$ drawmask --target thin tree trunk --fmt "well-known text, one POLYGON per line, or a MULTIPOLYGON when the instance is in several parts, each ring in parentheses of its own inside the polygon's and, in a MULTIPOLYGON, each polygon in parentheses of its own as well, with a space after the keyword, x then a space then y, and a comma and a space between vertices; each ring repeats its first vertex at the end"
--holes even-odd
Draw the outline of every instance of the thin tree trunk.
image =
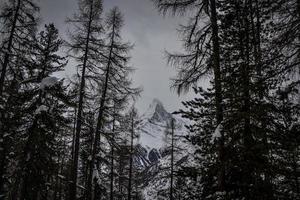
POLYGON ((117 199, 121 200, 122 198, 122 191, 123 193, 122 188, 122 182, 123 168, 122 169, 123 163, 122 157, 120 154, 119 159, 119 171, 118 175, 119 174, 118 184, 119 198, 117 199))
POLYGON ((249 42, 250 44, 249 35, 249 22, 247 16, 248 18, 248 12, 246 12, 245 15, 245 29, 244 36, 246 40, 244 45, 245 47, 245 56, 246 62, 242 70, 243 82, 243 98, 244 104, 243 108, 244 118, 244 129, 245 145, 248 151, 250 149, 252 144, 251 140, 250 119, 250 49, 249 42))
POLYGON ((135 191, 136 189, 135 196, 135 200, 138 200, 138 182, 136 178, 135 183, 135 191))
POLYGON ((74 159, 74 152, 75 142, 76 128, 76 120, 77 122, 76 118, 77 112, 77 108, 75 108, 74 111, 74 122, 73 126, 72 139, 71 154, 71 158, 73 162, 74 159))
POLYGON ((173 184, 174 168, 174 120, 172 117, 171 124, 171 170, 170 179, 171 177, 170 184, 170 200, 173 200, 174 199, 173 188, 173 184))
POLYGON ((113 123, 112 137, 111 146, 111 162, 110 177, 110 200, 113 200, 114 198, 114 194, 113 196, 114 192, 113 190, 114 188, 114 144, 113 146, 114 141, 115 123, 115 118, 114 116, 113 123))
POLYGON ((75 138, 74 147, 74 155, 71 176, 70 192, 69 199, 72 200, 76 200, 77 190, 77 179, 78 163, 79 157, 80 139, 80 135, 83 117, 82 118, 83 108, 83 103, 85 84, 85 78, 86 68, 88 57, 89 46, 90 38, 91 27, 93 12, 93 0, 92 0, 90 4, 90 11, 89 16, 88 29, 85 47, 84 57, 82 69, 81 80, 79 95, 78 109, 77 114, 75 138))
MULTIPOLYGON (((5 180, 4 176, 6 169, 6 165, 5 167, 6 161, 6 156, 7 152, 6 150, 7 148, 5 144, 6 144, 5 138, 3 136, 4 132, 4 124, 1 127, 1 124, 0 123, 1 128, 2 128, 1 131, 3 131, 1 134, 0 141, 0 164, 1 162, 0 171, 0 194, 4 194, 5 193, 4 190, 5 180)), ((2 121, 0 122, 1 123, 2 123, 2 121)))
MULTIPOLYGON (((87 162, 86 177, 85 176, 86 180, 86 182, 85 183, 87 189, 89 186, 89 181, 91 176, 93 176, 93 167, 91 161, 91 156, 93 152, 93 147, 95 136, 95 132, 93 128, 92 128, 90 132, 91 139, 90 148, 91 146, 90 151, 90 155, 87 162)), ((88 200, 92 197, 89 196, 91 195, 91 191, 89 191, 88 188, 85 192, 85 199, 88 200)), ((94 124, 91 126, 94 127, 94 124)))
MULTIPOLYGON (((258 94, 261 101, 263 100, 264 90, 263 83, 262 78, 263 80, 262 71, 262 63, 261 42, 261 35, 260 8, 258 0, 255 0, 255 7, 253 8, 252 4, 252 0, 250 3, 251 9, 250 9, 252 21, 251 24, 252 24, 252 28, 254 41, 254 52, 255 62, 258 78, 259 76, 259 90, 258 94), (254 19, 253 15, 254 15, 256 19, 256 23, 255 24, 254 19), (255 11, 252 10, 255 9, 255 11)), ((265 146, 266 150, 266 154, 268 159, 268 163, 271 158, 270 147, 268 141, 268 131, 266 127, 266 118, 268 114, 265 110, 262 110, 262 112, 260 115, 260 123, 261 129, 263 136, 263 142, 265 146)), ((271 182, 271 177, 270 170, 268 169, 264 169, 266 170, 264 174, 265 175, 265 179, 266 185, 272 187, 271 182)), ((271 190, 269 193, 270 198, 272 199, 273 193, 271 190)))
POLYGON ((250 92, 250 26, 249 28, 250 23, 248 18, 249 16, 248 5, 249 1, 246 0, 243 10, 243 16, 241 16, 241 25, 243 26, 243 30, 241 30, 240 38, 241 58, 245 60, 241 70, 242 74, 242 96, 243 104, 242 108, 243 120, 244 124, 243 125, 243 136, 245 152, 245 156, 247 167, 244 172, 244 177, 243 181, 245 186, 243 192, 247 199, 251 198, 252 194, 251 193, 251 187, 254 185, 253 180, 256 178, 252 177, 253 175, 254 167, 252 161, 253 157, 253 151, 252 147, 253 145, 253 141, 251 127, 250 112, 251 114, 250 105, 250 97, 251 99, 250 92))
MULTIPOLYGON (((300 21, 300 0, 297 0, 297 10, 298 18, 300 21)), ((299 35, 298 38, 300 37, 299 35)))
POLYGON ((2 98, 2 93, 3 93, 5 77, 7 69, 9 62, 11 51, 13 43, 14 36, 16 27, 19 14, 19 12, 21 5, 21 0, 18 0, 17 2, 17 6, 14 14, 12 26, 10 31, 8 43, 7 50, 4 56, 4 61, 2 66, 2 70, 0 78, 0 98, 2 98))
POLYGON ((128 191, 128 200, 131 200, 131 196, 132 184, 132 179, 133 163, 133 147, 134 131, 134 118, 132 115, 131 128, 131 136, 130 153, 130 157, 129 174, 128 191))
MULTIPOLYGON (((300 190, 299 177, 299 173, 297 172, 298 167, 298 163, 296 159, 299 151, 298 149, 299 149, 297 145, 297 144, 296 142, 296 147, 295 152, 293 156, 293 160, 294 164, 293 169, 294 167, 294 174, 296 189, 297 195, 299 195, 300 197, 300 190)), ((297 0, 297 9, 298 19, 300 22, 300 0, 297 0)), ((300 61, 300 51, 298 48, 298 58, 300 61)), ((298 37, 298 43, 300 40, 300 34, 298 37)), ((299 68, 300 70, 300 67, 299 68)))
POLYGON ((37 194, 32 194, 27 191, 31 185, 28 181, 29 176, 27 175, 29 174, 28 171, 29 170, 26 166, 26 165, 28 162, 27 157, 30 156, 31 156, 30 146, 33 145, 29 142, 33 141, 33 138, 37 137, 37 133, 35 130, 38 124, 38 118, 35 118, 27 134, 29 135, 28 139, 26 142, 25 148, 24 148, 23 152, 23 156, 21 162, 20 169, 22 169, 22 171, 20 171, 21 181, 21 183, 20 200, 26 200, 30 198, 32 199, 30 200, 36 200, 37 194))
POLYGON ((56 200, 57 200, 58 197, 57 196, 59 189, 59 185, 60 179, 59 181, 60 177, 59 179, 60 171, 60 167, 62 166, 60 166, 63 159, 63 156, 61 160, 61 156, 60 154, 62 153, 59 153, 58 158, 58 163, 60 163, 58 166, 56 175, 55 180, 56 178, 55 183, 55 190, 53 195, 53 199, 56 200))
MULTIPOLYGON (((2 101, 2 96, 4 88, 5 78, 7 69, 9 62, 12 47, 13 43, 13 40, 15 32, 17 20, 18 19, 21 2, 21 0, 17 0, 17 6, 14 14, 13 21, 9 36, 7 50, 4 56, 4 60, 0 77, 0 104, 2 101)), ((4 143, 5 145, 4 130, 4 117, 5 119, 4 113, 0 108, 1 113, 0 114, 0 146, 0 194, 4 194, 4 187, 5 181, 4 177, 5 169, 5 159, 6 155, 5 148, 4 143)))
MULTIPOLYGON (((214 0, 210 0, 211 18, 212 30, 213 52, 213 62, 214 78, 215 88, 215 92, 216 120, 218 125, 222 124, 223 119, 222 94, 221 75, 220 58, 220 53, 219 34, 217 20, 216 1, 214 0)), ((225 190, 225 170, 224 149, 224 134, 222 130, 221 135, 219 142, 219 160, 221 168, 219 171, 218 180, 218 188, 221 192, 225 190)))
MULTIPOLYGON (((104 88, 101 98, 99 112, 98 117, 95 134, 95 138, 93 146, 93 150, 91 164, 93 166, 92 171, 95 166, 96 157, 96 153, 100 151, 99 146, 101 138, 100 137, 100 131, 102 128, 102 123, 104 110, 104 106, 106 101, 107 90, 108 88, 108 84, 110 69, 112 62, 112 57, 114 46, 115 33, 115 29, 113 25, 113 33, 111 37, 111 42, 106 71, 105 79, 104 88)), ((92 177, 92 173, 90 173, 88 188, 88 192, 89 190, 92 194, 92 181, 93 183, 92 177)), ((96 165, 98 166, 99 162, 97 161, 96 165)), ((113 23, 115 24, 114 20, 113 23)))
MULTIPOLYGON (((62 187, 62 181, 60 178, 59 187, 59 192, 58 199, 61 200, 62 198, 62 192, 63 194, 62 187)), ((61 174, 62 174, 65 161, 64 163, 64 159, 63 158, 60 169, 61 174)), ((64 148, 66 146, 64 143, 64 148)))
POLYGON ((298 152, 298 148, 296 143, 295 149, 292 156, 293 156, 292 161, 293 159, 293 164, 292 169, 293 167, 293 173, 295 184, 296 189, 295 191, 298 197, 299 194, 300 196, 300 192, 299 179, 298 181, 299 177, 298 167, 299 169, 298 165, 297 160, 298 155, 299 157, 298 152))

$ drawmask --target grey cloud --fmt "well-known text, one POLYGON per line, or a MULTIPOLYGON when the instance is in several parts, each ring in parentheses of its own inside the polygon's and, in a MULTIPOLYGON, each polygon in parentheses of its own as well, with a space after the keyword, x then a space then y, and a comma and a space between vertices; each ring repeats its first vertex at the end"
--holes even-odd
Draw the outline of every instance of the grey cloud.
MULTIPOLYGON (((163 18, 156 10, 150 0, 104 0, 104 10, 107 11, 114 6, 118 6, 123 13, 125 18, 125 24, 123 32, 124 39, 135 44, 135 49, 131 52, 132 58, 132 64, 136 69, 135 73, 133 77, 135 85, 141 85, 144 89, 142 96, 137 103, 139 110, 144 111, 153 98, 158 98, 164 103, 169 111, 177 110, 180 105, 180 101, 185 98, 186 99, 190 97, 190 95, 179 98, 175 93, 170 91, 170 79, 175 73, 174 69, 166 66, 166 61, 164 58, 164 50, 176 51, 180 51, 180 44, 176 30, 177 26, 180 22, 180 18, 163 18)), ((63 33, 66 29, 65 20, 67 16, 71 16, 76 11, 77 5, 77 0, 40 0, 41 4, 41 14, 45 23, 54 22, 63 33)), ((69 77, 73 70, 73 69, 69 69, 65 71, 69 77)))

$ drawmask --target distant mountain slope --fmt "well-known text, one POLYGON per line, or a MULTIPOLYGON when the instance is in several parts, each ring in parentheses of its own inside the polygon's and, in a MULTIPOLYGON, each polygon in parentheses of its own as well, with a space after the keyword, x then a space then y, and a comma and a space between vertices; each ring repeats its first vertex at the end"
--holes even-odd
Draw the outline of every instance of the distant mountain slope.
POLYGON ((140 169, 141 177, 140 177, 143 181, 144 196, 146 200, 153 200, 157 199, 155 192, 157 192, 156 187, 162 187, 161 183, 167 188, 169 184, 169 180, 165 178, 169 172, 168 168, 170 164, 170 150, 167 148, 169 145, 165 134, 167 122, 171 122, 172 116, 175 120, 175 133, 176 139, 175 146, 177 150, 175 154, 175 167, 184 166, 188 167, 194 165, 193 155, 194 151, 192 145, 186 141, 187 140, 183 137, 189 133, 185 127, 186 121, 178 116, 170 114, 159 100, 154 99, 145 113, 141 117, 141 122, 138 129, 139 135, 138 145, 136 145, 134 161, 135 165, 140 169))
MULTIPOLYGON (((166 145, 165 136, 166 124, 172 119, 172 114, 166 111, 162 103, 158 99, 154 99, 145 113, 141 117, 141 123, 138 129, 139 134, 139 138, 137 148, 136 146, 135 161, 136 165, 141 168, 148 166, 158 161, 162 157, 161 154, 163 150, 166 145)), ((184 126, 184 121, 177 116, 173 116, 176 121, 177 129, 176 127, 175 134, 178 135, 183 135, 186 130, 184 126)))

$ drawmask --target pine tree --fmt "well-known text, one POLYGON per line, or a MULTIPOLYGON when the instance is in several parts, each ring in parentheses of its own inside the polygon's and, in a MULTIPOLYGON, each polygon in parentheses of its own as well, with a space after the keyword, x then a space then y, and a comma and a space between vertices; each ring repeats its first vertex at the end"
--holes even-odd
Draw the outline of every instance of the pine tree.
MULTIPOLYGON (((25 56, 31 47, 37 23, 37 14, 39 9, 35 2, 24 0, 10 0, 3 2, 3 8, 2 6, 0 15, 1 23, 1 32, 0 69, 1 73, 0 78, 0 128, 1 132, 0 137, 0 158, 1 162, 0 169, 0 193, 4 193, 4 187, 7 180, 4 179, 8 161, 6 160, 8 147, 7 147, 9 135, 13 133, 12 128, 5 125, 8 120, 10 120, 6 118, 15 115, 14 119, 17 120, 21 116, 16 116, 17 110, 13 111, 11 106, 10 108, 7 107, 12 105, 8 101, 16 98, 11 96, 16 94, 18 87, 18 81, 23 78, 21 76, 23 69, 21 65, 20 56, 25 56)), ((16 105, 14 109, 18 109, 16 105)))
POLYGON ((130 126, 131 124, 130 131, 130 142, 129 159, 129 167, 128 184, 128 198, 126 199, 130 200, 132 199, 133 181, 134 180, 133 173, 133 167, 134 169, 133 162, 134 144, 134 140, 136 136, 135 134, 137 123, 138 123, 137 118, 138 120, 137 110, 134 108, 133 107, 130 111, 129 115, 130 121, 130 126))
POLYGON ((175 130, 174 123, 174 119, 171 119, 171 126, 170 124, 171 130, 171 159, 170 164, 171 168, 170 172, 171 170, 170 177, 170 200, 173 200, 174 198, 174 188, 173 190, 174 184, 174 180, 173 182, 174 176, 174 128, 175 130))
MULTIPOLYGON (((222 94, 221 71, 220 45, 217 8, 216 1, 214 0, 197 0, 191 1, 179 0, 181 1, 173 0, 154 0, 155 3, 160 11, 165 14, 170 11, 174 15, 176 14, 193 13, 189 20, 187 25, 181 27, 180 31, 183 36, 184 47, 187 53, 169 54, 168 57, 168 62, 172 65, 177 68, 178 72, 173 85, 177 89, 178 93, 189 90, 194 85, 198 83, 200 79, 209 74, 210 70, 214 72, 213 79, 214 81, 215 97, 214 101, 216 109, 215 117, 216 119, 217 125, 221 124, 223 120, 223 110, 222 106, 223 102, 222 94), (205 21, 204 24, 201 20, 205 21)), ((218 160, 220 167, 218 174, 218 187, 220 192, 224 191, 225 187, 224 141, 223 134, 222 132, 219 142, 218 153, 219 157, 218 160)))
MULTIPOLYGON (((108 14, 105 23, 106 39, 106 43, 105 48, 103 48, 101 61, 103 68, 100 69, 103 75, 99 77, 100 83, 98 84, 102 87, 100 91, 100 101, 99 110, 97 118, 97 123, 95 133, 95 138, 93 146, 93 150, 91 164, 93 166, 95 165, 98 170, 100 162, 99 161, 100 158, 96 158, 96 154, 101 151, 100 144, 101 139, 100 132, 103 127, 104 114, 107 103, 108 98, 108 94, 112 94, 124 99, 129 99, 136 96, 140 94, 140 89, 131 87, 132 83, 129 79, 129 74, 133 70, 128 66, 129 58, 128 53, 131 47, 128 43, 122 43, 120 32, 123 25, 123 19, 121 14, 118 8, 113 8, 108 14)), ((91 174, 89 180, 89 185, 88 190, 91 191, 92 179, 91 174)))
POLYGON ((247 199, 256 198, 272 199, 274 195, 271 177, 274 176, 272 169, 271 146, 271 140, 276 119, 273 117, 276 112, 270 100, 272 95, 270 91, 274 90, 280 81, 280 77, 269 77, 273 72, 279 70, 282 57, 281 53, 272 43, 272 22, 269 20, 272 16, 272 6, 273 2, 265 1, 244 1, 242 4, 228 1, 222 5, 222 8, 228 12, 222 16, 223 23, 222 32, 224 43, 224 81, 224 98, 226 102, 227 121, 223 124, 227 133, 229 145, 228 151, 235 156, 232 157, 230 162, 235 163, 239 163, 236 168, 230 168, 235 165, 229 165, 230 176, 228 176, 228 186, 233 195, 242 196, 247 199), (237 190, 237 185, 240 186, 245 185, 237 190))
POLYGON ((124 139, 122 136, 123 130, 120 122, 123 120, 124 116, 120 113, 124 111, 128 103, 122 99, 118 99, 115 95, 112 100, 113 104, 111 108, 112 126, 112 131, 110 137, 110 164, 109 162, 110 171, 109 175, 110 181, 110 195, 109 195, 111 200, 114 200, 118 195, 116 194, 118 190, 116 186, 117 179, 119 175, 117 167, 118 148, 119 149, 120 149, 120 145, 124 139))
POLYGON ((13 57, 18 51, 18 45, 22 44, 23 45, 27 45, 28 49, 29 42, 32 36, 32 32, 35 30, 37 23, 36 18, 36 14, 39 10, 39 8, 36 4, 26 0, 11 0, 6 3, 2 9, 1 17, 3 23, 3 31, 1 32, 4 37, 1 46, 2 46, 1 53, 3 57, 1 65, 0 90, 0 96, 2 97, 5 84, 5 79, 7 74, 8 66, 12 63, 13 57))
POLYGON ((278 135, 273 135, 272 140, 274 145, 272 145, 272 151, 276 156, 272 157, 274 169, 276 175, 273 179, 275 183, 274 186, 277 192, 276 197, 278 198, 295 199, 299 198, 299 180, 296 176, 299 165, 297 160, 299 160, 299 149, 294 145, 299 142, 298 137, 293 134, 299 133, 298 120, 296 120, 299 116, 298 109, 299 105, 298 101, 299 91, 299 30, 295 27, 299 27, 300 11, 300 1, 296 0, 292 1, 279 1, 273 4, 273 15, 279 19, 273 22, 273 31, 277 33, 273 42, 277 49, 282 52, 281 61, 278 68, 269 74, 268 78, 277 79, 278 87, 276 92, 273 96, 273 104, 278 108, 276 114, 277 117, 275 130, 278 135))
POLYGON ((140 193, 140 189, 138 188, 139 184, 137 180, 138 179, 137 174, 138 174, 135 163, 135 155, 136 143, 135 141, 139 136, 137 132, 140 122, 136 108, 131 107, 127 113, 119 118, 120 123, 118 129, 118 134, 115 140, 116 152, 115 150, 116 170, 116 187, 114 196, 118 199, 135 199, 135 197, 139 197, 140 193))
MULTIPOLYGON (((219 54, 221 63, 220 69, 222 85, 222 93, 221 98, 217 94, 216 71, 214 79, 211 84, 214 88, 205 90, 195 87, 194 91, 202 97, 183 103, 187 107, 187 111, 181 111, 184 117, 191 119, 195 124, 188 127, 195 136, 189 137, 190 141, 197 145, 197 152, 200 165, 198 169, 201 175, 201 186, 199 192, 203 198, 209 198, 213 196, 222 198, 225 194, 226 198, 243 198, 250 199, 257 198, 272 199, 274 195, 271 177, 275 174, 271 169, 271 148, 270 141, 274 134, 274 129, 276 110, 270 101, 271 97, 270 91, 275 90, 282 80, 282 61, 283 55, 278 46, 274 46, 271 34, 274 29, 273 23, 269 20, 272 16, 274 2, 264 1, 248 1, 240 2, 232 1, 221 1, 217 4, 219 13, 217 17, 220 21, 218 36, 220 36, 219 43, 222 50, 219 54), (212 118, 221 113, 217 105, 213 106, 213 102, 221 102, 223 113, 220 121, 220 117, 212 118), (226 191, 226 193, 215 193, 218 191, 226 191), (226 149, 221 150, 225 143, 226 149), (226 174, 223 170, 226 165, 226 174)), ((161 7, 175 6, 173 11, 177 10, 184 12, 185 6, 196 2, 170 2, 157 1, 161 7)), ((181 65, 180 61, 185 61, 187 64, 183 70, 188 71, 188 65, 193 60, 184 60, 188 55, 169 57, 176 60, 172 63, 181 65)), ((212 7, 214 2, 210 2, 210 10, 213 11, 212 7)), ((210 60, 204 64, 210 66, 210 60)), ((218 52, 214 48, 213 53, 218 52)), ((194 68, 199 71, 200 67, 194 68)), ((204 48, 209 50, 210 46, 204 48)), ((191 33, 187 31, 183 33, 191 33)))
POLYGON ((86 80, 87 72, 91 71, 95 71, 97 64, 99 61, 98 51, 102 48, 103 44, 101 37, 101 33, 103 29, 101 24, 102 4, 102 0, 79 0, 79 13, 74 15, 73 18, 68 20, 69 23, 75 23, 75 28, 70 35, 71 41, 69 44, 70 49, 74 54, 73 56, 79 64, 77 67, 81 69, 79 94, 78 103, 76 123, 73 160, 71 176, 70 193, 69 199, 72 200, 76 199, 77 191, 77 177, 80 143, 80 138, 81 128, 83 120, 83 109, 84 99, 86 87, 86 80))
POLYGON ((299 146, 298 148, 299 140, 299 102, 298 104, 299 96, 299 90, 294 87, 299 84, 299 80, 298 83, 292 84, 286 87, 279 88, 276 93, 276 103, 278 110, 277 116, 278 120, 277 129, 278 135, 276 135, 276 138, 272 138, 277 143, 277 148, 272 151, 277 157, 273 158, 275 165, 274 165, 277 172, 277 176, 274 179, 276 183, 275 187, 277 192, 276 195, 277 198, 291 199, 295 199, 299 198, 300 192, 298 171, 299 169, 299 146))
POLYGON ((66 88, 62 82, 58 82, 57 78, 50 76, 55 72, 63 70, 66 64, 65 58, 57 55, 57 53, 62 44, 62 40, 58 39, 58 30, 51 24, 45 26, 45 31, 42 31, 38 36, 34 54, 34 69, 29 68, 27 73, 31 76, 23 82, 24 86, 29 88, 25 90, 23 95, 29 99, 30 103, 28 108, 26 108, 29 112, 27 116, 29 125, 25 129, 25 133, 23 152, 20 158, 21 182, 21 187, 20 199, 30 199, 47 198, 46 194, 48 190, 46 182, 55 174, 55 170, 56 164, 54 160, 57 155, 56 148, 57 141, 56 134, 64 134, 63 129, 69 124, 68 119, 63 116, 67 109, 72 103, 69 99, 66 93, 66 88))

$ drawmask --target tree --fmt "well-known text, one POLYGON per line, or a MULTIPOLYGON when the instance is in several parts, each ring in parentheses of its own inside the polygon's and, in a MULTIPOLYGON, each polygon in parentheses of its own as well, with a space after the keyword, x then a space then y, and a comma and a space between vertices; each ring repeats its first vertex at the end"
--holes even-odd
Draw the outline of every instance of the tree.
POLYGON ((124 116, 120 113, 125 111, 128 102, 124 101, 121 99, 119 99, 115 96, 114 95, 112 102, 113 100, 113 104, 111 109, 112 121, 112 131, 110 137, 110 175, 109 173, 110 179, 110 199, 113 200, 118 196, 117 193, 117 189, 115 185, 115 183, 120 173, 118 172, 117 165, 118 150, 119 150, 124 139, 122 136, 123 131, 126 131, 122 128, 121 123, 124 118, 124 116))
POLYGON ((91 71, 95 71, 96 66, 99 61, 98 56, 98 51, 103 45, 102 39, 100 37, 103 29, 101 24, 102 4, 102 0, 79 0, 79 13, 74 15, 73 19, 69 19, 68 22, 75 24, 75 28, 70 35, 71 41, 69 44, 70 50, 74 52, 74 57, 79 64, 77 67, 81 69, 81 74, 80 87, 78 92, 79 96, 77 112, 76 126, 74 146, 74 152, 72 168, 71 176, 70 193, 70 200, 76 199, 77 190, 77 175, 79 155, 80 141, 80 136, 81 128, 83 120, 83 109, 86 81, 87 72, 91 71))
MULTIPOLYGON (((8 101, 11 97, 12 93, 6 90, 10 86, 11 91, 18 88, 17 81, 18 80, 22 79, 21 74, 23 68, 20 65, 20 56, 25 56, 31 47, 37 23, 37 14, 39 9, 35 2, 24 0, 10 0, 3 2, 3 8, 2 6, 0 15, 1 25, 1 35, 0 66, 0 112, 0 128, 1 132, 0 137, 0 158, 1 162, 0 169, 0 193, 4 192, 4 187, 6 180, 4 179, 6 168, 6 160, 7 153, 5 149, 7 149, 6 143, 7 144, 8 134, 11 134, 10 127, 5 126, 5 122, 7 121, 6 117, 10 116, 8 111, 12 109, 7 109, 8 101), (4 93, 5 89, 7 93, 4 93)), ((12 113, 16 113, 13 110, 12 113)))
POLYGON ((128 200, 131 200, 132 196, 132 192, 133 172, 133 160, 134 140, 136 136, 135 134, 136 128, 138 121, 137 122, 138 117, 137 112, 135 108, 132 108, 129 114, 130 122, 131 126, 130 131, 130 139, 129 162, 129 168, 128 185, 128 200))
MULTIPOLYGON (((175 0, 153 0, 161 13, 171 12, 174 16, 176 14, 193 13, 193 16, 189 20, 187 25, 181 27, 180 31, 183 36, 184 47, 187 53, 169 54, 168 57, 168 62, 178 69, 177 79, 175 77, 173 86, 177 89, 178 93, 189 90, 191 86, 195 84, 212 70, 214 73, 213 80, 214 78, 214 89, 216 113, 215 114, 216 121, 218 125, 222 123, 223 119, 223 110, 222 106, 223 102, 222 94, 221 71, 220 48, 218 20, 216 1, 214 0, 194 0, 190 1, 182 0, 179 1, 175 0), (207 23, 202 24, 201 19, 205 20, 207 23)), ((219 191, 222 192, 225 188, 224 140, 222 132, 219 142, 219 146, 218 151, 220 168, 218 178, 219 191)))
MULTIPOLYGON (((112 94, 119 97, 125 101, 129 101, 127 100, 140 94, 140 89, 131 87, 132 83, 128 76, 131 71, 132 73, 132 68, 128 66, 129 58, 128 53, 131 47, 128 43, 122 43, 121 38, 120 32, 123 25, 123 19, 121 14, 119 10, 115 6, 108 14, 105 23, 106 40, 106 44, 101 53, 101 61, 103 68, 99 69, 102 71, 102 76, 99 77, 101 89, 100 91, 99 110, 97 118, 97 123, 95 133, 95 138, 93 146, 93 150, 91 164, 93 166, 95 165, 98 170, 99 164, 99 158, 96 158, 97 153, 101 150, 100 146, 99 146, 101 138, 100 137, 100 132, 103 127, 104 114, 108 98, 107 99, 108 94, 112 94)), ((91 191, 92 179, 91 174, 89 180, 89 185, 88 190, 91 191)))
MULTIPOLYGON (((199 164, 198 169, 201 175, 200 179, 201 185, 199 192, 202 198, 209 198, 213 196, 217 198, 241 198, 250 199, 257 198, 272 199, 274 184, 271 179, 275 172, 270 170, 272 165, 272 157, 271 153, 273 148, 271 140, 275 136, 274 129, 277 122, 275 104, 271 100, 273 95, 270 91, 274 90, 281 84, 286 72, 284 54, 279 44, 274 43, 274 25, 270 19, 278 2, 248 0, 243 2, 231 1, 217 1, 218 12, 215 16, 219 22, 214 24, 218 29, 217 33, 219 46, 223 51, 219 51, 220 71, 221 78, 219 83, 222 87, 220 96, 217 95, 218 85, 215 71, 214 78, 211 82, 212 88, 205 89, 194 87, 195 93, 200 96, 191 101, 183 102, 187 109, 181 112, 183 116, 196 122, 188 128, 193 135, 189 139, 197 148, 199 164), (223 117, 214 117, 221 113, 223 117), (214 105, 213 102, 222 102, 214 105), (216 179, 218 184, 215 184, 216 179)), ((195 9, 199 9, 200 1, 156 1, 161 8, 173 8, 174 12, 178 11, 184 12, 187 6, 193 4, 195 9)), ((170 56, 171 63, 183 67, 182 72, 189 72, 189 67, 192 63, 191 55, 177 54, 170 56)), ((209 56, 202 66, 195 67, 189 78, 196 74, 196 70, 202 70, 204 65, 214 66, 210 63, 216 63, 215 56, 217 51, 216 46, 211 48, 215 55, 209 56)), ((187 33, 199 26, 188 26, 183 33, 187 35, 186 41, 191 38, 187 33)), ((210 13, 211 25, 213 30, 214 13, 210 13)), ((213 10, 214 4, 211 0, 208 4, 211 12, 213 10)), ((211 46, 203 46, 203 52, 210 50, 211 46)), ((191 51, 198 48, 194 47, 191 51)))
POLYGON ((24 99, 24 104, 22 108, 23 115, 22 128, 18 137, 22 145, 18 147, 22 150, 17 152, 18 168, 14 171, 15 175, 13 179, 14 183, 13 188, 20 188, 15 191, 13 191, 11 195, 20 199, 32 199, 47 198, 49 189, 46 183, 55 175, 56 163, 55 159, 57 155, 56 149, 58 144, 56 133, 63 134, 70 121, 64 116, 68 107, 73 105, 66 93, 66 88, 63 84, 63 81, 58 81, 57 77, 50 77, 53 73, 63 70, 66 64, 64 57, 60 57, 57 53, 62 44, 62 40, 58 38, 58 31, 53 24, 45 25, 45 31, 40 32, 34 44, 34 51, 29 61, 31 65, 24 65, 28 68, 24 72, 26 79, 21 83, 22 89, 19 93, 19 98, 24 99))
POLYGON ((171 200, 175 199, 172 197, 174 197, 173 192, 174 194, 173 190, 173 186, 174 170, 174 128, 175 130, 174 123, 174 119, 171 119, 171 126, 170 124, 171 130, 171 159, 170 164, 171 168, 170 172, 171 170, 170 177, 170 200, 171 200))
POLYGON ((276 93, 276 104, 278 108, 277 118, 282 120, 278 120, 277 128, 276 132, 279 134, 273 136, 272 140, 276 141, 278 145, 277 148, 272 149, 272 153, 273 151, 276 156, 273 160, 275 168, 278 173, 276 177, 273 177, 276 183, 274 186, 277 192, 276 197, 278 198, 293 199, 297 199, 299 196, 299 189, 300 191, 298 174, 299 166, 299 148, 297 144, 299 143, 299 136, 297 135, 299 132, 299 105, 298 101, 299 97, 299 90, 295 89, 295 85, 299 85, 299 80, 297 82, 286 87, 279 88, 276 93))
POLYGON ((0 96, 2 97, 8 65, 12 62, 13 58, 10 58, 17 54, 15 52, 21 49, 18 49, 18 44, 23 44, 30 45, 30 40, 32 37, 37 24, 36 23, 36 14, 39 10, 39 8, 36 4, 31 2, 27 0, 10 0, 4 6, 2 10, 1 16, 3 24, 4 31, 2 33, 6 39, 3 39, 1 46, 2 46, 1 53, 3 57, 1 64, 2 65, 1 69, 0 86, 0 96))
POLYGON ((300 0, 294 0, 292 1, 282 1, 274 2, 273 7, 273 13, 279 20, 275 21, 273 25, 273 31, 276 32, 275 38, 273 41, 274 46, 282 53, 278 68, 271 73, 268 78, 278 79, 278 87, 275 94, 273 96, 273 104, 278 108, 276 117, 281 120, 276 120, 276 131, 277 135, 273 135, 272 139, 279 145, 275 147, 272 144, 272 152, 276 152, 276 157, 272 156, 277 176, 272 179, 276 181, 281 177, 282 177, 283 182, 280 181, 274 186, 278 192, 276 196, 280 198, 293 199, 299 197, 299 180, 296 178, 295 173, 299 168, 298 162, 299 158, 299 149, 295 148, 294 144, 297 143, 299 138, 293 134, 299 133, 298 121, 294 119, 299 118, 298 109, 299 105, 298 101, 299 95, 299 30, 298 28, 300 20, 300 0))

